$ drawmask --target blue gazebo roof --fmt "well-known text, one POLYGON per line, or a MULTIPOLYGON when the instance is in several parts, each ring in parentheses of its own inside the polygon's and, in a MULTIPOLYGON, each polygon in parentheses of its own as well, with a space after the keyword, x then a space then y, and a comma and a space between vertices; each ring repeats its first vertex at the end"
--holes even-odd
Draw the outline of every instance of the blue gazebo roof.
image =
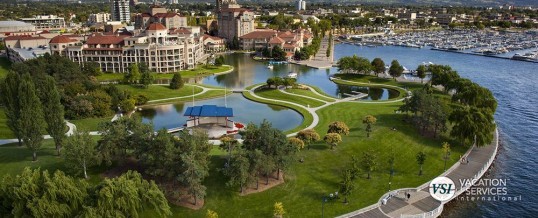
POLYGON ((183 116, 200 117, 233 117, 233 108, 221 107, 214 105, 202 105, 204 106, 200 106, 188 107, 183 116))

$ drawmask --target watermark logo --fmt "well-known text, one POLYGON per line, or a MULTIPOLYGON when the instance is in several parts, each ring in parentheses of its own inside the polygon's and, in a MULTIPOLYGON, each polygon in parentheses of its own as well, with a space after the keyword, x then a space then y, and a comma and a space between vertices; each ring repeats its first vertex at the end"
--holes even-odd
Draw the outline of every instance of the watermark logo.
POLYGON ((430 182, 429 188, 429 192, 432 197, 437 200, 441 201, 445 201, 450 199, 454 196, 456 187, 454 181, 447 177, 437 177, 430 182))
POLYGON ((509 193, 508 183, 510 179, 494 178, 485 178, 481 179, 460 179, 459 182, 461 186, 461 189, 467 189, 462 195, 458 196, 458 200, 465 201, 512 201, 514 202, 522 200, 522 196, 509 193))

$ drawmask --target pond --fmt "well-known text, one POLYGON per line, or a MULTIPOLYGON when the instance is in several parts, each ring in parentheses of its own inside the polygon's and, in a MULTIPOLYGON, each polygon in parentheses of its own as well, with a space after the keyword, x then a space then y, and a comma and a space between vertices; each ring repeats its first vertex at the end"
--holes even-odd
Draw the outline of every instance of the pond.
POLYGON ((338 96, 345 97, 350 94, 353 95, 359 94, 357 92, 368 94, 369 95, 365 98, 360 99, 362 100, 386 100, 396 98, 401 94, 398 90, 392 89, 372 87, 348 86, 350 85, 337 85, 337 90, 336 92, 338 96))
MULTIPOLYGON (((298 112, 284 107, 259 103, 251 101, 245 98, 240 94, 233 94, 226 97, 226 103, 224 98, 210 99, 209 100, 195 101, 195 105, 199 106, 204 105, 215 105, 222 106, 226 105, 233 108, 234 116, 232 120, 245 124, 252 122, 256 124, 260 123, 265 119, 271 122, 274 127, 284 131, 294 128, 302 123, 303 118, 298 112)), ((187 117, 182 116, 189 106, 192 106, 192 101, 187 103, 177 103, 143 108, 143 110, 138 112, 142 117, 144 123, 148 123, 153 122, 155 130, 163 128, 169 129, 179 127, 186 123, 187 117)))

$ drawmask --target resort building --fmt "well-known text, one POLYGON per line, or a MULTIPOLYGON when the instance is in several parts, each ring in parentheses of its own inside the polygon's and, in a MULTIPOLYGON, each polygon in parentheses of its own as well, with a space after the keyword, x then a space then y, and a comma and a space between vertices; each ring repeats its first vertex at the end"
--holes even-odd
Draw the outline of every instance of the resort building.
POLYGON ((175 29, 169 29, 160 23, 152 23, 144 31, 136 36, 129 32, 115 33, 96 33, 89 36, 84 44, 78 40, 65 36, 57 36, 50 41, 50 49, 52 53, 62 55, 67 57, 73 61, 83 65, 84 62, 94 62, 98 63, 103 71, 108 72, 127 72, 131 64, 136 63, 146 63, 152 71, 163 73, 176 72, 181 70, 194 68, 196 63, 201 62, 206 58, 202 38, 199 27, 195 27, 175 29))
POLYGON ((229 41, 233 40, 234 36, 238 38, 253 31, 255 27, 254 24, 255 17, 253 12, 247 9, 243 8, 236 4, 229 4, 223 5, 218 14, 218 36, 224 38, 229 41))
POLYGON ((304 30, 300 29, 292 32, 290 31, 278 31, 270 29, 264 29, 260 30, 255 31, 240 37, 240 43, 241 49, 246 50, 261 50, 265 48, 272 48, 275 46, 282 48, 286 52, 293 55, 294 52, 299 50, 305 46, 311 44, 312 40, 312 34, 304 30))
POLYGON ((204 49, 206 53, 220 52, 225 50, 226 49, 226 45, 224 39, 219 37, 212 36, 205 34, 201 37, 203 38, 204 49))
POLYGON ((30 18, 21 18, 21 21, 31 24, 35 26, 36 30, 61 30, 66 28, 66 24, 64 18, 53 15, 37 15, 37 16, 30 18))
POLYGON ((6 48, 6 54, 8 58, 11 62, 21 62, 38 57, 50 52, 47 46, 50 39, 41 36, 35 35, 34 36, 28 35, 20 35, 18 36, 10 36, 5 38, 4 41, 6 48))
POLYGON ((29 35, 34 35, 37 33, 34 25, 20 21, 0 21, 0 40, 1 40, 6 37, 10 36, 29 35))
POLYGON ((188 26, 186 17, 181 15, 177 13, 169 12, 164 8, 160 6, 152 5, 148 13, 137 14, 134 19, 135 21, 135 29, 145 29, 152 23, 156 22, 160 23, 169 29, 174 28, 186 27, 188 26))
POLYGON ((109 13, 98 13, 96 14, 90 14, 88 18, 88 23, 92 24, 99 23, 104 23, 110 21, 111 21, 111 14, 109 13))
POLYGON ((119 21, 129 23, 130 21, 130 14, 129 1, 127 0, 112 0, 111 3, 112 3, 111 8, 112 20, 115 21, 119 21))

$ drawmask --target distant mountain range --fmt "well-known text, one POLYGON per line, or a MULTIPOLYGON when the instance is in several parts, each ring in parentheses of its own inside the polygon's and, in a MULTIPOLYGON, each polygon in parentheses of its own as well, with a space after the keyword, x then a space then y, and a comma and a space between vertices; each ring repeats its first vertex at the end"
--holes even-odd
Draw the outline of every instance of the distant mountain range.
MULTIPOLYGON (((344 3, 358 3, 381 4, 401 4, 424 5, 435 5, 458 6, 498 6, 506 4, 518 6, 529 6, 538 7, 538 0, 305 0, 308 2, 321 2, 344 3)), ((297 0, 238 0, 239 3, 244 2, 293 2, 297 0)), ((201 0, 206 1, 208 0, 201 0)))

